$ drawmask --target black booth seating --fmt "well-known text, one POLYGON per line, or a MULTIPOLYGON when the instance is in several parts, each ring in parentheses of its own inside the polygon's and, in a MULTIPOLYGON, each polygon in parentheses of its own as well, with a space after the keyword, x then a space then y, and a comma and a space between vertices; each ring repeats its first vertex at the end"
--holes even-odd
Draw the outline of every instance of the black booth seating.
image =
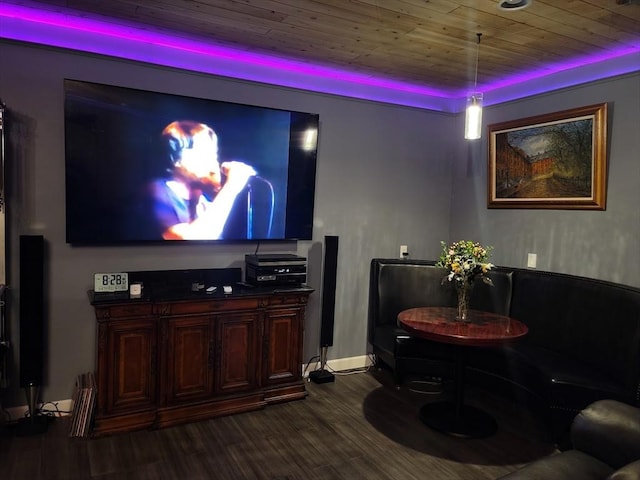
MULTIPOLYGON (((568 434, 570 424, 577 413, 596 400, 613 399, 632 405, 640 406, 640 289, 588 278, 526 269, 494 268, 489 274, 494 283, 493 287, 477 281, 471 301, 471 308, 505 314, 524 322, 529 329, 529 334, 519 341, 500 348, 469 348, 467 360, 467 377, 469 381, 514 395, 540 407, 548 417, 554 438, 558 442, 568 434)), ((443 281, 446 271, 435 266, 435 261, 391 259, 372 259, 370 266, 368 341, 377 362, 391 368, 396 384, 402 384, 405 375, 412 373, 434 376, 448 376, 451 370, 452 351, 447 345, 411 337, 397 325, 397 314, 404 309, 423 306, 455 306, 456 298, 453 286, 443 281)))
MULTIPOLYGON (((446 376, 449 372, 449 362, 452 358, 451 348, 446 345, 410 336, 397 323, 397 316, 399 312, 408 308, 430 306, 455 306, 457 301, 455 289, 452 284, 445 280, 446 271, 436 267, 434 261, 382 259, 374 259, 371 264, 369 302, 368 340, 377 359, 392 368, 395 382, 399 385, 403 382, 403 376, 408 373, 418 373, 436 376, 446 376)), ((480 281, 476 283, 470 304, 470 308, 508 315, 510 306, 512 273, 491 271, 487 274, 492 280, 493 288, 480 281)))

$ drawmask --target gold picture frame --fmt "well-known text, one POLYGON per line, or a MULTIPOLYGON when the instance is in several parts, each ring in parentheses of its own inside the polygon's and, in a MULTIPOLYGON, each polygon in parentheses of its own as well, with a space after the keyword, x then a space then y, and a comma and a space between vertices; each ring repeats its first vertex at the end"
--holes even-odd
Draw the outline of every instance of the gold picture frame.
POLYGON ((586 209, 595 210, 605 210, 606 206, 607 138, 607 105, 603 103, 553 113, 488 125, 488 208, 586 209))

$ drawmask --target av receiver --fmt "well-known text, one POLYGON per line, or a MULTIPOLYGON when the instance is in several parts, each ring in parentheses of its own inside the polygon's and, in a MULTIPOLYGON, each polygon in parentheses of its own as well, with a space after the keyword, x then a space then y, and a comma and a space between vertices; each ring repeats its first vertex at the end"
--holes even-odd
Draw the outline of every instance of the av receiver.
POLYGON ((245 255, 245 278, 247 283, 257 286, 283 286, 287 285, 292 286, 300 285, 306 282, 306 268, 307 262, 305 257, 301 257, 293 254, 256 254, 254 255, 245 255))

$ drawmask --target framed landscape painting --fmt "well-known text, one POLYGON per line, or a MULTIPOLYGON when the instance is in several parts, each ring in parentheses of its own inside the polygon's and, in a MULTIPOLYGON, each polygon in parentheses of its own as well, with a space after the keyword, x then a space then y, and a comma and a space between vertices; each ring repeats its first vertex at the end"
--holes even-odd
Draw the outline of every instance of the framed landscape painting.
POLYGON ((605 210, 606 204, 606 179, 607 167, 606 156, 607 104, 599 104, 559 112, 489 125, 488 186, 488 208, 528 208, 605 210))

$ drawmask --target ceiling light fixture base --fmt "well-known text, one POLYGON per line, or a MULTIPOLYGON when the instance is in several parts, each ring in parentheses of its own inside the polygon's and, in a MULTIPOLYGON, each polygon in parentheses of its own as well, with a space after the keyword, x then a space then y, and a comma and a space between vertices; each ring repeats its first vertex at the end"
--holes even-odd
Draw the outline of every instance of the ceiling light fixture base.
POLYGON ((498 0, 498 10, 511 11, 520 10, 529 7, 532 3, 533 0, 498 0))

